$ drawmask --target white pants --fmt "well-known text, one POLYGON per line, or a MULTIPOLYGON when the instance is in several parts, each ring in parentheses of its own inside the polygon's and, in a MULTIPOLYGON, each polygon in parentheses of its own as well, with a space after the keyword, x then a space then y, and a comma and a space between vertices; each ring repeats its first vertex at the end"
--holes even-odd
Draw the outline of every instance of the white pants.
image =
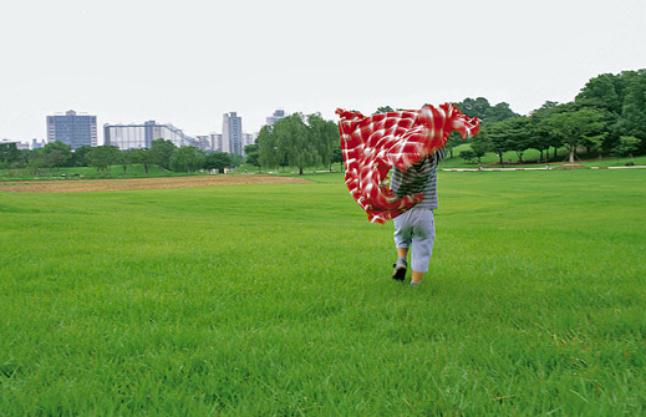
POLYGON ((394 223, 395 230, 394 235, 395 244, 397 248, 410 248, 412 252, 411 259, 412 270, 418 272, 427 272, 429 268, 429 264, 433 248, 435 236, 434 217, 433 210, 426 208, 413 207, 413 208, 395 218, 394 223))

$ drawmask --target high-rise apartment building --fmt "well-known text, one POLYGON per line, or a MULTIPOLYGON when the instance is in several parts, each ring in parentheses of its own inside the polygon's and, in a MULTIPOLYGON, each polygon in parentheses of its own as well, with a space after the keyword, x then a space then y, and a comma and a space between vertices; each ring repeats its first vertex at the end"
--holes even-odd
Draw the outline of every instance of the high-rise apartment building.
POLYGON ((254 144, 257 138, 257 133, 243 133, 242 137, 243 137, 242 145, 243 155, 246 155, 244 150, 246 146, 253 144, 254 144))
POLYGON ((278 109, 274 111, 273 115, 266 118, 266 124, 268 125, 272 125, 276 123, 279 120, 285 117, 285 111, 281 109, 278 109))
POLYGON ((153 119, 142 124, 104 124, 104 144, 118 147, 123 150, 129 149, 146 148, 150 148, 154 139, 163 139, 173 142, 177 147, 186 146, 198 146, 197 140, 187 135, 180 129, 170 124, 157 124, 153 119))
POLYGON ((212 144, 210 139, 210 135, 198 135, 196 136, 195 136, 197 147, 204 151, 205 151, 209 152, 213 150, 212 148, 212 144))
POLYGON ((77 149, 82 146, 97 146, 97 133, 96 116, 91 115, 77 114, 74 110, 69 110, 64 114, 47 116, 47 138, 48 142, 59 141, 70 145, 72 149, 77 149))
POLYGON ((243 133, 243 149, 244 151, 244 147, 248 145, 254 144, 257 137, 257 134, 253 133, 243 133))
POLYGON ((215 152, 224 152, 223 139, 223 135, 221 134, 216 133, 212 133, 210 134, 209 135, 209 139, 211 143, 211 150, 215 152))
POLYGON ((225 152, 240 155, 243 153, 242 122, 241 117, 237 116, 236 112, 231 112, 229 113, 225 113, 223 117, 223 147, 228 148, 222 150, 225 152))

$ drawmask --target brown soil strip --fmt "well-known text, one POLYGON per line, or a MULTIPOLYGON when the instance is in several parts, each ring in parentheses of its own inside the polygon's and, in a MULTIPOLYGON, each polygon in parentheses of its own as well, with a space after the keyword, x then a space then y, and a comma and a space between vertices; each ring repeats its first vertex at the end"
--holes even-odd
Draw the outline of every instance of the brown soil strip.
POLYGON ((231 185, 268 184, 307 183, 304 179, 297 178, 259 175, 215 175, 209 176, 172 177, 162 178, 122 179, 82 180, 21 181, 0 182, 0 191, 27 192, 98 192, 132 190, 161 189, 169 189, 212 186, 231 185))

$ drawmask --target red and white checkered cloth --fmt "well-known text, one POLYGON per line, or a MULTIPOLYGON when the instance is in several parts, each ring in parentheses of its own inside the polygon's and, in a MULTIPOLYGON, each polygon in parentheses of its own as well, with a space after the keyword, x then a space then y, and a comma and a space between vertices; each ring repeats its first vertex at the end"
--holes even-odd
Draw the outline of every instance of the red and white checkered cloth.
POLYGON ((395 194, 385 180, 389 171, 395 166, 403 172, 444 146, 450 133, 454 131, 458 132, 463 139, 476 135, 479 130, 479 120, 465 115, 454 105, 447 103, 439 106, 425 105, 419 110, 407 110, 375 114, 371 116, 365 116, 359 112, 337 109, 336 114, 340 116, 339 126, 342 153, 345 167, 345 181, 352 196, 366 212, 370 222, 384 223, 412 207, 423 198, 423 194, 408 195, 401 198, 395 194))

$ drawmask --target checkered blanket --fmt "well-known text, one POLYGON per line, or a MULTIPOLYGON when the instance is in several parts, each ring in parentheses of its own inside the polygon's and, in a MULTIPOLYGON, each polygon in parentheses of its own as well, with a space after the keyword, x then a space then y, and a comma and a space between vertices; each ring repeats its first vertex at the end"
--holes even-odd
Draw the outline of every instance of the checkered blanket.
POLYGON ((450 133, 454 131, 458 132, 463 139, 478 134, 480 120, 463 115, 456 106, 447 103, 439 106, 425 105, 419 110, 406 110, 365 116, 359 112, 337 109, 336 114, 340 117, 339 126, 342 153, 345 167, 345 181, 351 195, 366 212, 370 222, 384 223, 412 207, 423 198, 422 194, 407 195, 400 198, 390 188, 386 180, 389 171, 394 167, 405 172, 408 168, 422 160, 444 146, 450 133))

